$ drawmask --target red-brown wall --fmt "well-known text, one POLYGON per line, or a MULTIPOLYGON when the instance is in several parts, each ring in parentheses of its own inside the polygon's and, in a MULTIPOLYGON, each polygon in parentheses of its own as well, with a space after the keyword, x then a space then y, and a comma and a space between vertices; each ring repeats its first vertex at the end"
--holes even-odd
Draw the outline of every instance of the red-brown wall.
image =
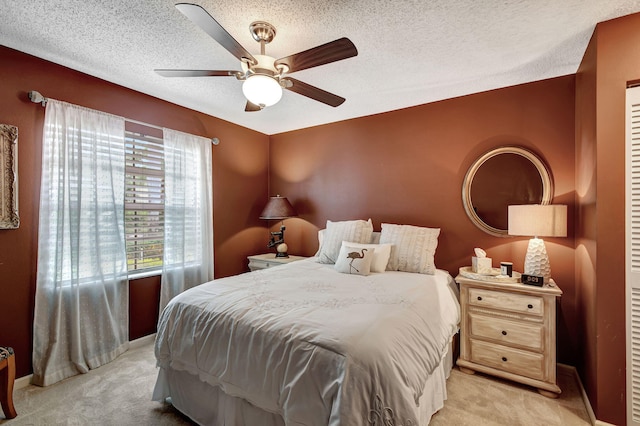
POLYGON ((625 424, 625 350, 625 128, 625 91, 628 83, 640 79, 640 13, 598 24, 578 72, 578 97, 576 144, 578 161, 584 165, 577 172, 578 206, 585 223, 577 232, 576 249, 576 281, 581 289, 581 304, 584 308, 581 318, 585 325, 583 331, 586 350, 579 363, 589 398, 598 419, 614 424, 625 424))
MULTIPOLYGON (((456 276, 460 267, 470 265, 474 247, 484 247, 497 265, 499 261, 513 261, 516 269, 521 271, 527 246, 527 238, 504 238, 488 235, 473 225, 466 215, 462 202, 462 184, 467 170, 480 155, 498 146, 515 145, 530 149, 543 158, 551 170, 555 186, 554 203, 567 204, 572 213, 574 202, 574 114, 575 76, 566 76, 351 120, 270 136, 270 193, 287 196, 297 209, 301 217, 287 220, 289 251, 294 254, 311 255, 317 250, 317 230, 324 227, 326 220, 365 219, 372 218, 376 230, 385 222, 442 228, 436 255, 436 265, 456 276)), ((559 361, 573 365, 578 345, 576 337, 576 290, 574 282, 573 232, 566 238, 547 238, 546 243, 552 266, 552 275, 563 291, 558 322, 559 361)), ((573 216, 570 212, 569 229, 573 228, 573 216)))
POLYGON ((576 357, 576 365, 594 412, 598 413, 597 346, 597 339, 596 254, 597 250, 596 169, 596 127, 596 45, 593 37, 587 48, 576 77, 576 201, 575 252, 576 264, 575 277, 578 305, 577 319, 582 326, 576 329, 581 350, 576 357))
MULTIPOLYGON (((0 345, 10 345, 16 350, 17 377, 31 374, 33 311, 36 274, 38 211, 40 191, 41 148, 44 108, 27 100, 27 91, 38 90, 45 96, 145 122, 203 136, 219 138, 220 144, 213 147, 214 241, 216 278, 236 274, 247 270, 246 256, 264 250, 265 224, 257 218, 267 199, 269 138, 265 135, 125 88, 13 50, 0 46, 0 123, 15 125, 19 128, 18 157, 20 229, 0 231, 0 310, 3 319, 0 328, 0 345)), ((154 332, 158 313, 158 276, 130 282, 130 338, 134 339, 154 332)))

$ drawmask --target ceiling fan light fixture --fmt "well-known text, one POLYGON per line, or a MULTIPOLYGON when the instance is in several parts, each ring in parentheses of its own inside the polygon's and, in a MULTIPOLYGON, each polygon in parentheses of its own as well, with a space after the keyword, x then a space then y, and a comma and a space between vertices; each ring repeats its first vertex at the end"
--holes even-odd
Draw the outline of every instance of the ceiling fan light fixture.
POLYGON ((244 81, 242 89, 245 96, 249 102, 262 107, 268 107, 277 103, 282 98, 282 88, 279 83, 275 78, 265 75, 259 74, 255 74, 250 76, 244 81))
POLYGON ((155 69, 156 73, 165 77, 234 77, 243 82, 243 92, 248 101, 244 111, 258 111, 264 108, 278 103, 282 96, 282 90, 285 89, 335 108, 345 102, 344 98, 293 78, 288 77, 288 74, 350 58, 359 55, 355 45, 345 37, 290 55, 276 59, 265 54, 265 45, 271 42, 277 33, 274 26, 264 21, 254 21, 249 28, 251 35, 260 45, 260 55, 253 55, 241 45, 200 5, 188 3, 179 3, 174 6, 202 30, 208 34, 240 62, 241 71, 231 70, 184 70, 155 69))

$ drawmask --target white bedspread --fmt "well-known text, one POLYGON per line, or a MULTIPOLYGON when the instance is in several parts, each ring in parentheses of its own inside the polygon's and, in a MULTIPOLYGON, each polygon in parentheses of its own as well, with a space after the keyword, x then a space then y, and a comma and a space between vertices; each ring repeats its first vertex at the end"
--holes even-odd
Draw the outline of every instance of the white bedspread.
POLYGON ((455 285, 449 273, 438 271, 435 276, 398 272, 375 273, 365 277, 338 273, 329 265, 319 264, 310 259, 286 265, 213 281, 189 290, 174 298, 163 312, 159 323, 155 351, 159 366, 186 371, 234 396, 240 397, 265 410, 280 414, 288 425, 342 425, 383 424, 382 418, 394 419, 395 424, 418 424, 416 405, 429 375, 440 362, 453 335, 458 330, 459 310, 455 285))

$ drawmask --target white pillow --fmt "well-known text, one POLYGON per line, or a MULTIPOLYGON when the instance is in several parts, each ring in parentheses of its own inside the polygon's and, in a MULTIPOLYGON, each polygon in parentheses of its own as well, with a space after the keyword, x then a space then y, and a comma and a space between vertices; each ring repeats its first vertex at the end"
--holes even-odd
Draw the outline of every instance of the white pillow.
POLYGON ((324 236, 326 232, 326 229, 320 229, 318 232, 318 253, 316 253, 316 257, 317 256, 324 240, 324 236))
MULTIPOLYGON (((318 256, 321 247, 323 242, 326 229, 321 229, 319 230, 318 231, 318 250, 314 256, 318 256)), ((371 237, 370 244, 379 244, 380 240, 381 232, 377 231, 373 231, 371 237)), ((368 220, 371 221, 371 219, 368 220)))
POLYGON ((392 244, 390 259, 387 266, 387 270, 395 271, 414 272, 433 275, 436 269, 434 261, 434 257, 438 241, 438 237, 440 232, 440 228, 430 228, 407 225, 399 225, 382 223, 380 244, 392 244))
POLYGON ((373 244, 379 244, 380 240, 381 232, 375 231, 371 233, 373 234, 372 235, 370 243, 373 244))
POLYGON ((341 246, 338 256, 335 263, 334 267, 338 272, 359 275, 369 275, 372 262, 374 255, 374 249, 357 247, 345 241, 341 246))
POLYGON ((343 241, 347 241, 359 243, 367 243, 370 241, 373 228, 370 218, 368 221, 362 220, 358 220, 334 222, 327 220, 326 227, 322 240, 322 244, 319 249, 316 260, 320 263, 330 264, 335 263, 343 241))
POLYGON ((346 244, 359 250, 363 248, 373 252, 373 257, 371 265, 371 272, 385 272, 390 257, 392 246, 391 244, 362 244, 344 241, 342 242, 343 246, 346 244))

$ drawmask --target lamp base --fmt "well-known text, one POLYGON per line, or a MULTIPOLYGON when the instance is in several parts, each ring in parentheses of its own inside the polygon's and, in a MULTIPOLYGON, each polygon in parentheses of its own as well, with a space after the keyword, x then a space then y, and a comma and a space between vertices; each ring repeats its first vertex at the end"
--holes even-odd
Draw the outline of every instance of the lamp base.
POLYGON ((287 244, 286 243, 282 243, 278 245, 276 249, 277 250, 276 257, 277 258, 287 258, 289 257, 287 252, 288 248, 287 244))
POLYGON ((525 275, 542 276, 544 279, 544 283, 548 283, 551 276, 551 271, 550 264, 545 245, 543 240, 539 238, 533 238, 529 240, 528 248, 525 259, 524 270, 525 275))

